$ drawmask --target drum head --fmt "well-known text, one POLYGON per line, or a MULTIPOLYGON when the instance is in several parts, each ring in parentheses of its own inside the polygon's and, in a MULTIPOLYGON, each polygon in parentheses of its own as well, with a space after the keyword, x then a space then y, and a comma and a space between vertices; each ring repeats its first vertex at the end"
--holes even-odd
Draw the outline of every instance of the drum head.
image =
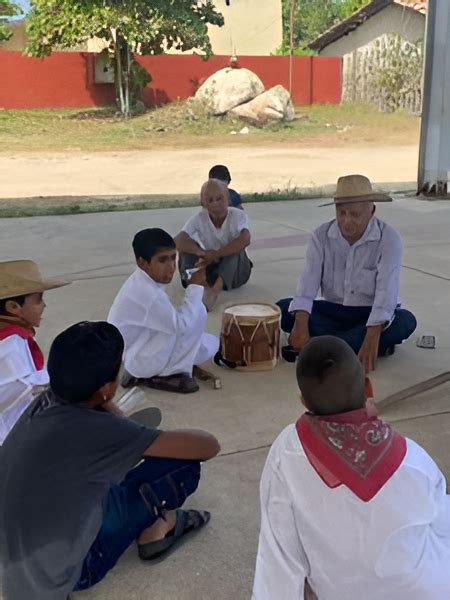
POLYGON ((261 318, 274 317, 278 316, 280 312, 277 306, 274 306, 269 304, 249 303, 237 304, 229 307, 224 310, 224 314, 229 314, 238 317, 246 317, 261 318))

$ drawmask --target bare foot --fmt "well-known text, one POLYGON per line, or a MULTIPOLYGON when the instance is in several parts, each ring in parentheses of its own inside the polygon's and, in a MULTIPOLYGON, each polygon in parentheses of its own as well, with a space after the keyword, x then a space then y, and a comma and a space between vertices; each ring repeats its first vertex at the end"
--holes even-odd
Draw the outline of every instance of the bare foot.
POLYGON ((176 510, 166 512, 165 520, 161 518, 156 521, 153 525, 141 532, 137 539, 137 544, 145 544, 153 542, 162 539, 175 527, 176 523, 176 510))
POLYGON ((211 312, 217 300, 219 294, 217 291, 210 287, 205 287, 204 292, 203 298, 203 302, 208 312, 211 312))

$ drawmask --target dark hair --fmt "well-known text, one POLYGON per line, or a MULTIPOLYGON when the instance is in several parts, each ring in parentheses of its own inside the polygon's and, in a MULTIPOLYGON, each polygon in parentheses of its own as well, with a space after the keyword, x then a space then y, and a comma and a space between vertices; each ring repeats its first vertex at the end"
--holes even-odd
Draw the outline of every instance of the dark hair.
POLYGON ((176 245, 174 240, 170 234, 163 230, 158 228, 150 228, 139 231, 134 237, 132 245, 136 260, 142 258, 147 261, 150 261, 153 256, 159 251, 163 249, 175 249, 176 245))
POLYGON ((47 367, 50 380, 50 387, 57 396, 70 403, 76 403, 88 400, 105 384, 115 381, 119 373, 124 346, 124 341, 120 332, 114 325, 106 322, 89 322, 85 321, 71 326, 56 337, 52 344, 49 355, 47 367))
POLYGON ((231 181, 231 176, 228 168, 224 165, 215 165, 210 169, 208 177, 210 179, 216 179, 228 183, 231 181))
POLYGON ((318 415, 336 414, 362 408, 365 403, 364 385, 365 381, 364 372, 357 356, 348 344, 341 339, 331 336, 320 336, 310 340, 300 353, 296 371, 298 384, 305 402, 309 410, 318 415))
POLYGON ((3 299, 0 300, 0 315, 5 315, 7 314, 6 307, 6 303, 10 301, 14 301, 21 306, 23 306, 27 297, 29 294, 25 295, 22 295, 14 297, 3 299))

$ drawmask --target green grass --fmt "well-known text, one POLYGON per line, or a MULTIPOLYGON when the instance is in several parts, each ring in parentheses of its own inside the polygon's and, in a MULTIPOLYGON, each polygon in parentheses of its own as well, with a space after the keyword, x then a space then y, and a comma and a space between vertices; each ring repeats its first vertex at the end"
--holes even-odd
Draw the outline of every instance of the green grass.
MULTIPOLYGON (((11 218, 61 215, 91 213, 174 208, 198 206, 198 195, 144 195, 125 197, 60 197, 5 199, 0 202, 0 218, 11 218)), ((265 193, 245 194, 245 204, 257 202, 291 201, 322 197, 330 190, 320 189, 293 189, 277 190, 265 193)))
POLYGON ((297 119, 291 123, 272 124, 263 128, 249 127, 251 135, 231 135, 232 131, 238 132, 246 125, 242 122, 232 120, 227 117, 209 117, 184 100, 145 113, 126 121, 118 117, 113 108, 65 110, 0 110, 0 152, 11 154, 23 152, 52 152, 150 150, 156 145, 182 147, 247 144, 257 144, 332 145, 368 143, 405 144, 418 142, 420 119, 403 112, 389 114, 379 113, 376 108, 364 104, 320 105, 309 107, 297 107, 297 119))

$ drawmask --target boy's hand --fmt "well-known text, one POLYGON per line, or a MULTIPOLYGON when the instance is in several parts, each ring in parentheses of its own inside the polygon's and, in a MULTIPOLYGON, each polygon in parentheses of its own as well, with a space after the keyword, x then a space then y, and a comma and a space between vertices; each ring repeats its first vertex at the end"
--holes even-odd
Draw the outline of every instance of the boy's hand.
POLYGON ((188 286, 189 285, 191 284, 204 286, 206 283, 206 271, 204 266, 201 266, 198 271, 194 272, 188 282, 188 286))

